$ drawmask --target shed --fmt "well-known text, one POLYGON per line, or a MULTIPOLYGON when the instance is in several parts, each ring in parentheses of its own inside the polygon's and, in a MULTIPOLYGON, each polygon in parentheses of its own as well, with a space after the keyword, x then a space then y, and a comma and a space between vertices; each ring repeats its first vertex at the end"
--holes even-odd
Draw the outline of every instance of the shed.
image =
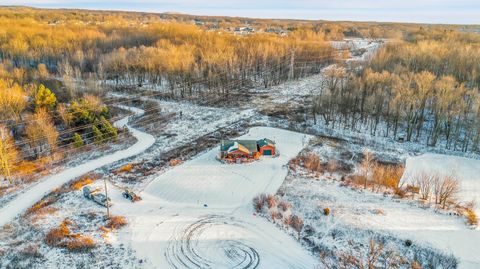
POLYGON ((276 154, 276 149, 275 142, 269 139, 265 138, 264 139, 258 140, 256 143, 258 146, 259 151, 261 155, 270 156, 272 156, 276 154))

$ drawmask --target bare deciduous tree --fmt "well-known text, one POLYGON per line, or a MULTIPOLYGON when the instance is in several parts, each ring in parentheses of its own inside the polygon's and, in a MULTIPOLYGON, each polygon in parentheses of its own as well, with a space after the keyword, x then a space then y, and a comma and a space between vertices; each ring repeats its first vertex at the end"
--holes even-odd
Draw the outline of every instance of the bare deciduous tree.
POLYGON ((0 170, 2 175, 8 180, 12 183, 11 175, 11 171, 15 162, 17 159, 18 155, 13 138, 12 137, 9 130, 4 126, 0 124, 0 170))

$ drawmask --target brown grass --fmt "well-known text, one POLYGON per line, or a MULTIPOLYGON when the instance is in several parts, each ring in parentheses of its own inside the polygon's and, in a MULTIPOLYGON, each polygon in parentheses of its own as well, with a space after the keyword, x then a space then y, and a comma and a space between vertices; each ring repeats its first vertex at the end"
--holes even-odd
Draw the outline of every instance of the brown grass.
POLYGON ((133 168, 133 164, 132 163, 128 163, 130 164, 127 164, 119 168, 118 171, 120 173, 127 173, 131 172, 133 168))
POLYGON ((306 155, 304 161, 304 167, 309 170, 313 172, 317 172, 321 173, 325 170, 324 169, 321 163, 319 156, 316 155, 312 153, 310 153, 306 155))
POLYGON ((169 165, 172 166, 176 166, 180 164, 181 164, 182 161, 179 159, 172 159, 169 161, 169 165))
POLYGON ((128 223, 125 217, 123 216, 112 216, 110 218, 105 226, 106 228, 113 229, 119 229, 124 226, 128 223))
POLYGON ((277 201, 276 197, 273 195, 267 195, 266 201, 267 203, 268 208, 270 209, 276 207, 278 202, 277 201))
POLYGON ((474 210, 469 208, 467 209, 465 214, 467 218, 467 223, 472 226, 477 226, 478 224, 478 218, 474 210))
POLYGON ((74 190, 78 190, 82 188, 84 186, 93 183, 93 180, 91 178, 87 177, 83 178, 81 178, 73 182, 72 181, 71 188, 74 190))
POLYGON ((26 213, 27 216, 38 212, 38 211, 43 209, 54 203, 58 200, 58 198, 54 196, 50 196, 46 198, 45 198, 40 201, 36 203, 27 210, 26 213))
POLYGON ((47 234, 44 241, 48 245, 52 247, 62 247, 66 248, 71 251, 82 251, 90 249, 95 247, 94 241, 91 237, 78 234, 71 233, 71 232, 68 226, 73 224, 70 220, 66 219, 57 228, 51 229, 47 234))
POLYGON ((69 237, 71 234, 70 235, 70 230, 67 225, 71 224, 71 222, 66 219, 62 222, 58 228, 53 229, 48 232, 45 238, 45 243, 50 246, 64 246, 65 244, 65 239, 69 237))
POLYGON ((70 239, 67 243, 66 246, 68 250, 73 251, 83 251, 91 249, 95 247, 96 246, 94 241, 91 237, 87 236, 81 236, 79 237, 70 239))

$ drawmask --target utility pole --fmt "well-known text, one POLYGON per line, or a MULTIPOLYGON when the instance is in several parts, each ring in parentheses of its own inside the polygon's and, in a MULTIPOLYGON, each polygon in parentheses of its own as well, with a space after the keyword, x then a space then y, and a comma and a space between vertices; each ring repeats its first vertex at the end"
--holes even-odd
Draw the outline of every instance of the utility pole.
POLYGON ((107 189, 106 177, 104 177, 104 183, 105 191, 106 201, 107 215, 107 219, 109 219, 110 218, 109 209, 108 192, 107 189))

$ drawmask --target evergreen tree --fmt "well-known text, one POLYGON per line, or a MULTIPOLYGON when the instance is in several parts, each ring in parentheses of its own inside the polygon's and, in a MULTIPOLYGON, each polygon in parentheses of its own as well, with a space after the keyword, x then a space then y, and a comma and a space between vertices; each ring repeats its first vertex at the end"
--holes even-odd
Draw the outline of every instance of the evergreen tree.
POLYGON ((98 127, 94 126, 92 127, 93 135, 93 139, 95 144, 99 145, 103 143, 103 137, 102 133, 98 127))
POLYGON ((112 126, 109 121, 105 119, 106 118, 102 116, 100 120, 101 124, 101 130, 103 134, 104 139, 107 140, 116 140, 117 136, 118 138, 118 133, 117 129, 112 126))
POLYGON ((35 109, 43 108, 52 109, 55 105, 57 101, 55 94, 49 89, 42 84, 41 83, 35 94, 34 99, 35 109))
POLYGON ((80 134, 76 133, 75 133, 73 137, 73 144, 75 148, 79 148, 83 146, 84 144, 84 142, 80 134))

